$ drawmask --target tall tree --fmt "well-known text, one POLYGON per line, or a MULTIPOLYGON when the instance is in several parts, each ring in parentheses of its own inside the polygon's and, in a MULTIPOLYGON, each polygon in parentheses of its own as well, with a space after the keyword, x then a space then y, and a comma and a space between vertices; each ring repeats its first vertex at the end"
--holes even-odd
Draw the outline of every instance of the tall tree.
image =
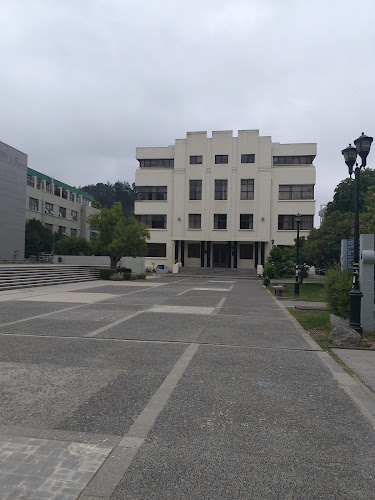
POLYGON ((54 236, 52 232, 48 229, 44 227, 40 221, 36 219, 31 219, 26 222, 25 231, 25 257, 28 258, 31 254, 36 256, 43 252, 47 253, 51 252, 54 240, 54 236))
POLYGON ((100 214, 91 215, 88 221, 92 231, 96 231, 99 233, 92 239, 92 244, 96 254, 109 255, 111 262, 111 267, 116 268, 118 263, 122 257, 127 256, 135 257, 140 256, 145 256, 147 252, 147 240, 150 236, 149 230, 145 226, 141 226, 133 216, 125 217, 123 211, 122 206, 120 202, 114 202, 110 208, 102 208, 100 214))
POLYGON ((102 207, 109 208, 116 202, 121 202, 124 214, 125 215, 129 215, 134 212, 135 190, 134 184, 132 185, 125 181, 118 181, 112 185, 109 181, 105 184, 99 182, 95 185, 88 185, 82 188, 83 190, 92 195, 95 199, 102 207))
MULTIPOLYGON (((338 211, 342 213, 349 212, 354 212, 354 200, 355 182, 354 178, 346 178, 337 185, 334 192, 333 201, 327 204, 326 215, 331 215, 333 212, 338 211)), ((367 168, 360 173, 360 199, 359 208, 360 212, 364 211, 365 209, 367 195, 370 188, 375 186, 375 170, 367 168)))

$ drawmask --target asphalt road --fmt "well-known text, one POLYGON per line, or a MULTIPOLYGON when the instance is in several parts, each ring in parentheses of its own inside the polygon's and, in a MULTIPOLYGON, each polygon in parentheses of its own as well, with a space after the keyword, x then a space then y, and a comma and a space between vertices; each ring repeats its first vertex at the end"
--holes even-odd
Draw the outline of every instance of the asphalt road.
POLYGON ((0 499, 67 500, 121 499, 133 500, 333 499, 374 499, 374 423, 361 404, 361 390, 339 367, 335 367, 263 287, 259 280, 166 277, 158 279, 123 283, 95 282, 77 285, 64 285, 0 295, 0 499))

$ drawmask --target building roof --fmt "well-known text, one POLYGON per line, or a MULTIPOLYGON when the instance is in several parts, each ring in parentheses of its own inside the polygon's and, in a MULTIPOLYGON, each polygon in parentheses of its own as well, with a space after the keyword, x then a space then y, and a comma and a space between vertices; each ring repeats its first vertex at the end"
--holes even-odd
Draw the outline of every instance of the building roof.
POLYGON ((54 182, 54 185, 75 193, 82 196, 82 197, 92 201, 94 200, 94 196, 90 195, 82 190, 72 186, 66 184, 54 178, 53 179, 45 174, 39 172, 35 170, 28 167, 27 170, 27 175, 33 176, 36 177, 41 180, 44 180, 50 183, 54 182))

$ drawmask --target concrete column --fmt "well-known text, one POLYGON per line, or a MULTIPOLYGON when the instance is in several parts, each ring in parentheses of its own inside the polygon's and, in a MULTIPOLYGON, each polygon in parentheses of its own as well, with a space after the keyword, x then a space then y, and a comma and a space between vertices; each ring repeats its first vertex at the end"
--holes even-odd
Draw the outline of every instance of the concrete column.
POLYGON ((204 267, 204 263, 205 247, 205 242, 203 241, 201 241, 201 267, 204 267))
POLYGON ((360 237, 360 267, 359 271, 360 289, 363 295, 361 302, 361 325, 364 332, 374 332, 374 259, 363 259, 363 252, 368 253, 374 252, 374 234, 362 234, 360 237))

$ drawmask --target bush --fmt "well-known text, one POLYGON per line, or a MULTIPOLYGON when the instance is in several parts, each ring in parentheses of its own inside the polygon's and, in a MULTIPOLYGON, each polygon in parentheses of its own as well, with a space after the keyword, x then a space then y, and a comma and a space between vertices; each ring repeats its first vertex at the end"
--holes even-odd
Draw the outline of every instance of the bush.
POLYGON ((343 271, 339 266, 334 267, 326 272, 324 287, 327 301, 333 314, 337 315, 343 318, 349 318, 349 296, 348 294, 352 287, 352 273, 347 270, 343 271))
POLYGON ((54 245, 54 253, 60 255, 92 255, 92 250, 91 245, 89 241, 82 237, 69 237, 65 236, 56 241, 54 245))
POLYGON ((138 274, 132 274, 130 279, 133 280, 142 279, 146 279, 146 275, 145 273, 142 273, 138 274))
POLYGON ((264 266, 264 276, 270 278, 268 279, 272 279, 274 277, 273 274, 273 266, 271 262, 266 262, 264 266))
POLYGON ((111 276, 111 275, 115 274, 116 271, 114 269, 108 268, 110 269, 100 269, 100 279, 105 280, 109 280, 111 276))
POLYGON ((129 280, 131 279, 131 275, 128 273, 113 273, 110 277, 109 279, 112 281, 120 281, 129 280))
POLYGON ((117 267, 117 272, 122 273, 131 274, 132 270, 128 268, 124 267, 117 267))

